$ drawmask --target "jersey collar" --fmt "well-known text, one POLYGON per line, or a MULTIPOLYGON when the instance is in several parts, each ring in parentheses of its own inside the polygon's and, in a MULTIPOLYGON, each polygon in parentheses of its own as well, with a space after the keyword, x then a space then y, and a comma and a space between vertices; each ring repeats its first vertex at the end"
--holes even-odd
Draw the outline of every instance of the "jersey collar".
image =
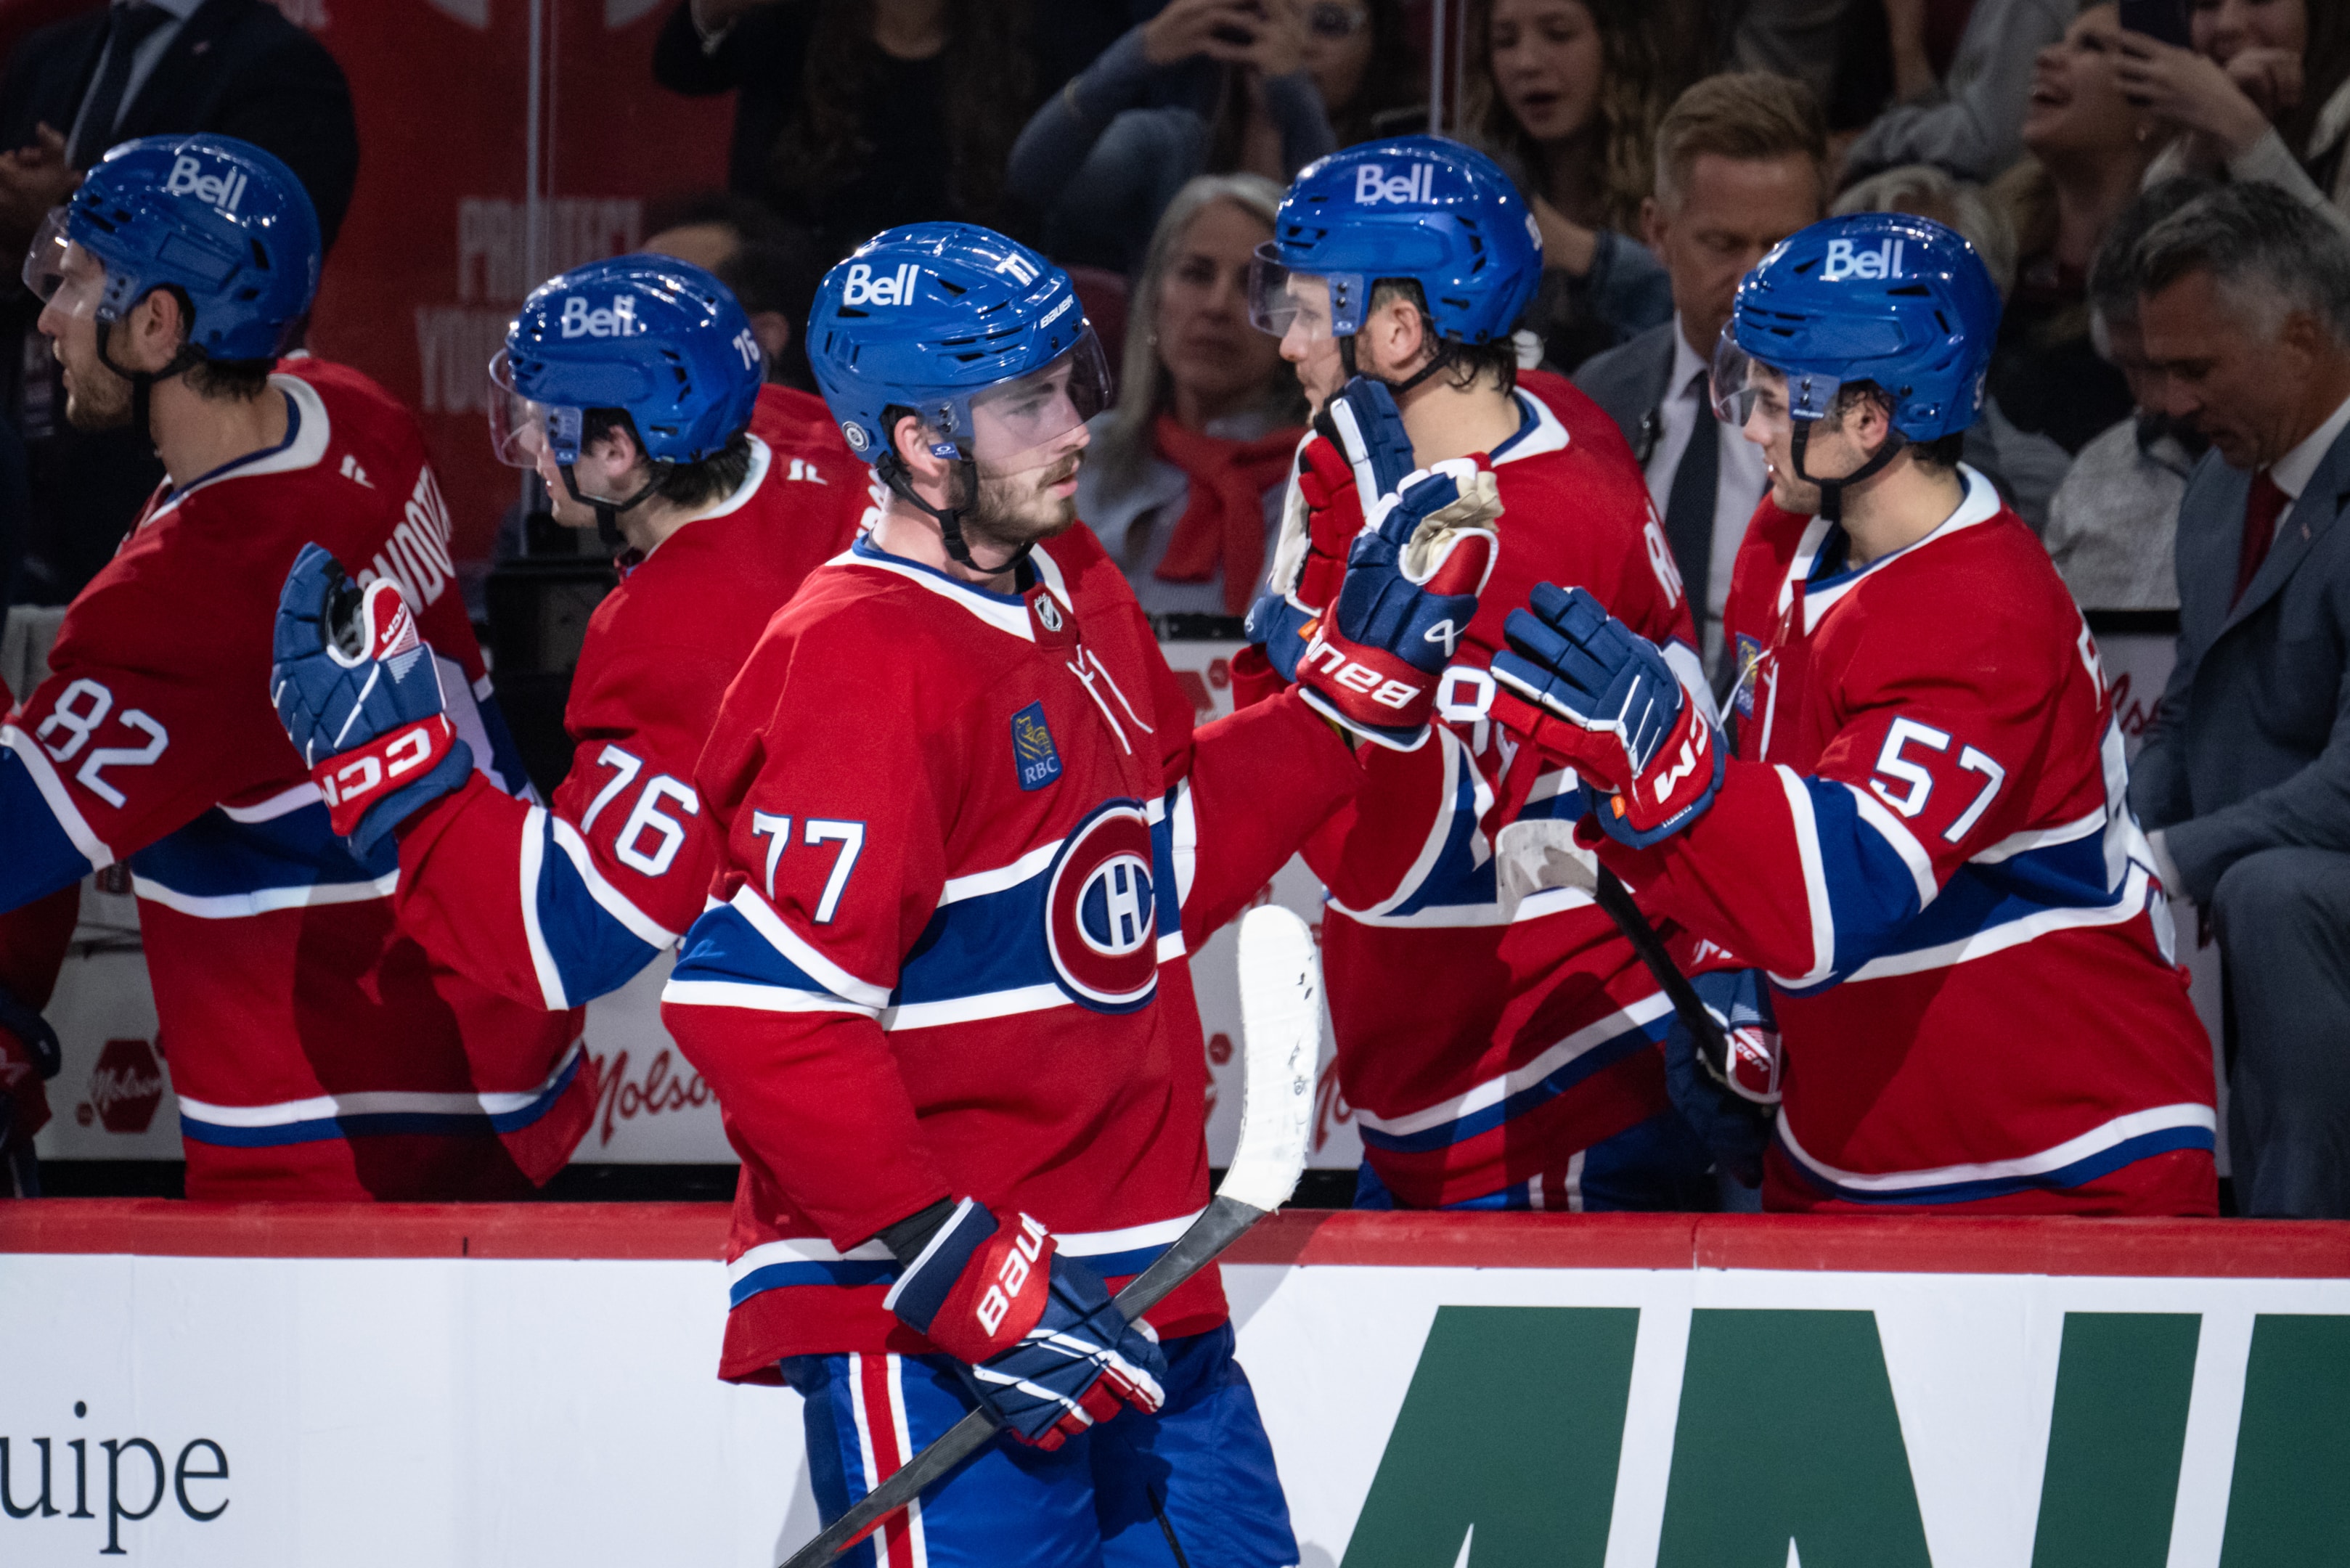
POLYGON ((746 504, 758 491, 772 465, 772 450, 756 435, 748 435, 750 461, 744 475, 736 488, 722 500, 686 517, 648 552, 624 552, 624 557, 634 556, 624 570, 633 570, 642 566, 668 539, 692 523, 731 515, 746 504))
MULTIPOLYGON (((1022 596, 993 593, 959 581, 929 566, 887 552, 873 543, 869 533, 860 534, 849 549, 828 564, 836 566, 853 566, 889 572, 946 599, 995 628, 1029 643, 1035 641, 1027 602, 1022 596)), ((1033 550, 1025 559, 1044 586, 1073 614, 1074 607, 1064 575, 1045 549, 1033 550)))
POLYGON ((157 518, 199 490, 227 480, 296 471, 311 467, 324 458, 331 431, 327 412, 314 388, 300 378, 274 373, 269 383, 285 397, 287 406, 287 429, 279 443, 226 462, 184 486, 169 493, 154 514, 157 518))
POLYGON ((1790 570, 1789 585, 1804 584, 1805 633, 1812 632, 1826 611, 1867 576, 1898 560, 1999 515, 2004 507, 1995 485, 1972 467, 1961 463, 1959 470, 1967 492, 1959 507, 1933 531, 1913 543, 1856 569, 1847 569, 1814 580, 1811 574, 1841 537, 1841 531, 1817 517, 1807 530, 1790 570))
POLYGON ((1513 389, 1513 394, 1519 407, 1521 421, 1518 431, 1491 450, 1487 455, 1490 462, 1497 467, 1508 462, 1565 450, 1569 444, 1568 431, 1547 404, 1521 389, 1513 389))

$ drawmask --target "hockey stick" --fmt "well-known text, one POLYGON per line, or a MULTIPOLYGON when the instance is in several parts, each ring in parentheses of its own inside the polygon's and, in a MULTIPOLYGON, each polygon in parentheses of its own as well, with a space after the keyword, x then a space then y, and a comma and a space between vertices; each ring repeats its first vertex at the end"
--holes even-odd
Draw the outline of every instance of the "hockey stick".
MULTIPOLYGON (((1241 1129, 1235 1157, 1211 1204, 1168 1251, 1117 1294, 1114 1303, 1128 1323, 1139 1318, 1290 1196, 1302 1171, 1311 1126, 1320 1034, 1321 980, 1318 956, 1306 923, 1287 909, 1271 904, 1251 911, 1241 923, 1239 964, 1245 1053, 1241 1129)), ((985 1409, 975 1409, 879 1484, 788 1560, 782 1568, 821 1568, 994 1438, 997 1425, 985 1409)))
POLYGON ((1672 960, 1654 929, 1626 887, 1608 867, 1600 866, 1591 892, 1596 902, 1611 919, 1668 997, 1714 1076, 1726 1083, 1729 1070, 1729 1046, 1724 1030, 1672 960))

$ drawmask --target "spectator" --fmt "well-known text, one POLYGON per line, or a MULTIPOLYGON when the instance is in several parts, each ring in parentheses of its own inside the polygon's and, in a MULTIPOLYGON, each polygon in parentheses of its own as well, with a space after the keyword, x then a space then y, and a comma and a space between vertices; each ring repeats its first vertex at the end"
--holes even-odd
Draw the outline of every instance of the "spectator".
MULTIPOLYGON (((347 82, 327 49, 264 0, 119 0, 30 33, 10 54, 0 81, 0 249, 20 260, 48 210, 63 202, 88 168, 118 141, 155 134, 213 131, 238 137, 276 154, 292 169, 312 199, 328 248, 350 201, 359 162, 358 136, 347 82)), ((55 363, 34 328, 39 305, 14 288, 14 260, 0 315, 0 395, 26 447, 29 507, 16 597, 29 603, 65 605, 106 563, 164 472, 144 433, 125 429, 93 434, 74 431, 62 417, 66 400, 55 363)))
POLYGON ((2146 356, 2160 380, 2162 411, 2194 422, 2215 448, 2195 469, 2179 513, 2177 552, 2181 624, 2177 662, 2131 779, 2130 800, 2151 834, 2152 859, 2166 886, 2210 910, 2225 966, 2233 1061, 2230 1140, 2238 1206, 2251 1215, 2350 1218, 2350 240, 2288 193, 2269 183, 2238 182, 2203 195, 2152 228, 2134 252, 2146 356))
POLYGON ((1343 147, 1380 137, 1424 130, 1427 116, 1425 77, 1408 34, 1402 0, 1311 0, 1305 5, 1306 68, 1315 75, 1337 144, 1343 147))
POLYGON ((1672 287, 1662 265, 1633 238, 1654 177, 1653 135, 1674 94, 1665 79, 1653 31, 1636 0, 1471 0, 1467 10, 1467 84, 1461 119, 1467 137, 1492 153, 1524 192, 1542 232, 1545 271, 1526 318, 1552 368, 1569 372, 1589 357, 1670 320, 1672 287))
POLYGON ((2146 362, 2132 253, 2149 227, 2213 187, 2207 182, 2183 179, 2155 185, 2115 219, 2087 275, 2091 330, 2099 351, 2123 376, 2133 398, 2134 412, 2084 445, 2052 499, 2044 539, 2054 565, 2079 605, 2088 611, 2176 611, 2180 606, 2173 564, 2178 514, 2189 472, 2210 444, 2189 425, 2162 412, 2160 384, 2146 362))
MULTIPOLYGON (((1187 181, 1203 172, 1251 171, 1285 185, 1301 168, 1339 146, 1331 118, 1369 107, 1366 90, 1377 50, 1372 11, 1353 0, 1173 0, 1151 20, 1130 30, 1035 114, 1013 151, 1009 182, 1022 201, 1044 214, 1045 248, 1064 263, 1133 273, 1162 213, 1187 181), (1201 101, 1148 106, 1153 91, 1167 95, 1201 66, 1214 67, 1201 101)), ((1399 22, 1389 19, 1389 55, 1382 69, 1392 75, 1399 22)))
POLYGON ((823 256, 835 259, 884 227, 946 216, 1000 226, 1007 221, 1003 171, 1012 141, 1033 102, 1031 56, 1015 0, 875 0, 868 5, 806 0, 681 0, 655 43, 654 75, 662 87, 691 97, 738 92, 729 182, 736 192, 758 196, 817 235, 823 256))
POLYGON ((2002 473, 2011 482, 2016 508, 2035 529, 2044 529, 2054 487, 2089 440, 2127 417, 2133 405, 2127 383, 2092 342, 2085 290, 2087 268, 2112 221, 2136 196, 2151 153, 2148 116, 2125 99, 2116 77, 2120 30, 2116 5, 2095 3, 2077 16, 2063 39, 2040 52, 2022 128, 2028 155, 1991 188, 1990 198, 2005 212, 2021 254, 1990 369, 1988 392, 1997 410, 2002 473))
POLYGON ((2190 173, 2272 183, 2350 225, 2350 8, 2338 0, 2194 0, 2189 16, 2192 49, 2179 49, 2137 33, 2125 35, 2120 76, 2124 89, 2178 131, 2148 174, 2151 181, 2190 173))
POLYGON ((702 266, 723 282, 745 311, 764 358, 766 380, 813 393, 816 389, 800 332, 827 265, 810 234, 780 220, 760 202, 728 192, 707 192, 652 203, 647 217, 652 234, 640 247, 643 251, 678 257, 702 266))
POLYGON ((1721 616, 1736 553, 1768 481, 1761 450, 1739 439, 1723 440, 1713 415, 1708 372, 1740 282, 1777 243, 1825 215, 1827 138, 1819 102, 1801 82, 1752 72, 1710 78, 1684 92, 1658 130, 1655 192, 1643 209, 1648 241, 1670 275, 1675 318, 1584 363, 1575 380, 1616 420, 1640 461, 1697 619, 1707 668, 1719 670, 1721 616))
POLYGON ((1095 418, 1093 444, 1079 472, 1078 510, 1122 567, 1145 611, 1242 615, 1259 585, 1303 424, 1304 406, 1295 379, 1281 358, 1278 339, 1252 328, 1247 314, 1250 264, 1257 246, 1271 238, 1283 190, 1260 175, 1240 173, 1196 178, 1180 191, 1159 223, 1133 296, 1117 405, 1095 418))
POLYGON ((1846 152, 1845 176, 1861 178, 1901 164, 1931 163, 1965 181, 1986 182, 2006 170, 2022 151, 2021 128, 2033 78, 2031 63, 2041 50, 2062 37, 2076 8, 2074 0, 1975 0, 1948 73, 1936 78, 1926 52, 1928 0, 1882 0, 1892 46, 1896 90, 1901 100, 1876 119, 1846 152))

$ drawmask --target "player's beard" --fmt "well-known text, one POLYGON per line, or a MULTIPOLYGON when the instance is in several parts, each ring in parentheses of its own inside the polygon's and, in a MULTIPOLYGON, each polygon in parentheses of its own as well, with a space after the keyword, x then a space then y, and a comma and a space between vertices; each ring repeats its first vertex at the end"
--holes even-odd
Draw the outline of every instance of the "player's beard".
POLYGON ((961 525, 967 540, 1009 554, 1066 532, 1076 521, 1076 497, 1054 494, 1054 487, 1075 476, 1082 462, 1082 448, 1046 466, 998 476, 980 475, 973 499, 962 516, 961 525))
POLYGON ((97 356, 94 340, 87 353, 68 354, 60 342, 52 350, 70 373, 66 410, 68 425, 84 433, 96 433, 124 427, 130 422, 130 388, 129 381, 108 368, 97 356))

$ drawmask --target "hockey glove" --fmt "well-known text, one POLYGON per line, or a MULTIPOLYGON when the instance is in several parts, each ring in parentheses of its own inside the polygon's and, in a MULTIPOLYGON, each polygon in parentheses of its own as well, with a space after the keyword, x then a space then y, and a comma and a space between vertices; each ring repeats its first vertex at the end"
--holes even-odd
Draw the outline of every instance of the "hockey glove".
POLYGON ((1491 713, 1506 727, 1575 768, 1587 801, 1604 830, 1623 844, 1644 848, 1681 829, 1710 807, 1723 775, 1726 751, 1717 729, 1674 676, 1657 647, 1609 616, 1595 597, 1580 587, 1565 590, 1544 582, 1532 592, 1533 610, 1512 610, 1503 628, 1510 650, 1496 655, 1492 667, 1498 687, 1491 713))
POLYGON ((329 807, 332 825, 363 858, 401 819, 463 785, 473 769, 472 753, 447 717, 433 652, 421 639, 413 616, 391 579, 380 578, 362 589, 351 583, 331 554, 315 544, 305 546, 285 585, 276 624, 271 691, 279 718, 329 807))
POLYGON ((966 1198, 937 1230, 885 1298, 884 1305, 950 1355, 967 1365, 972 1390, 1008 1430, 1024 1442, 1050 1450, 1127 1406, 1154 1413, 1164 1401, 1165 1358, 1146 1325, 1129 1324, 1113 1304, 1100 1277, 1082 1263, 1059 1255, 1044 1227, 1024 1214, 1008 1230, 984 1206, 966 1198))
POLYGON ((1728 1039, 1729 1061, 1717 1064, 1676 1013, 1664 1043, 1669 1096, 1677 1109, 1728 1171, 1748 1189, 1758 1186, 1779 1095, 1780 1041, 1762 978, 1755 971, 1720 971, 1692 977, 1692 987, 1728 1039))
POLYGON ((1334 606, 1321 618, 1298 669, 1301 694, 1308 703, 1353 733, 1393 750, 1412 751, 1426 741, 1440 678, 1468 632, 1499 544, 1492 524, 1502 510, 1492 472, 1481 458, 1447 460, 1407 478, 1399 491, 1382 499, 1349 553, 1347 575, 1334 606))
POLYGON ((1301 448, 1295 495, 1286 506, 1267 591, 1252 605, 1248 617, 1247 639, 1266 649, 1266 658, 1285 681, 1296 680, 1298 661, 1313 634, 1315 619, 1336 599, 1345 575, 1348 553, 1380 499, 1399 489, 1414 469, 1413 447, 1386 383, 1357 378, 1348 383, 1315 421, 1315 432, 1301 448))

